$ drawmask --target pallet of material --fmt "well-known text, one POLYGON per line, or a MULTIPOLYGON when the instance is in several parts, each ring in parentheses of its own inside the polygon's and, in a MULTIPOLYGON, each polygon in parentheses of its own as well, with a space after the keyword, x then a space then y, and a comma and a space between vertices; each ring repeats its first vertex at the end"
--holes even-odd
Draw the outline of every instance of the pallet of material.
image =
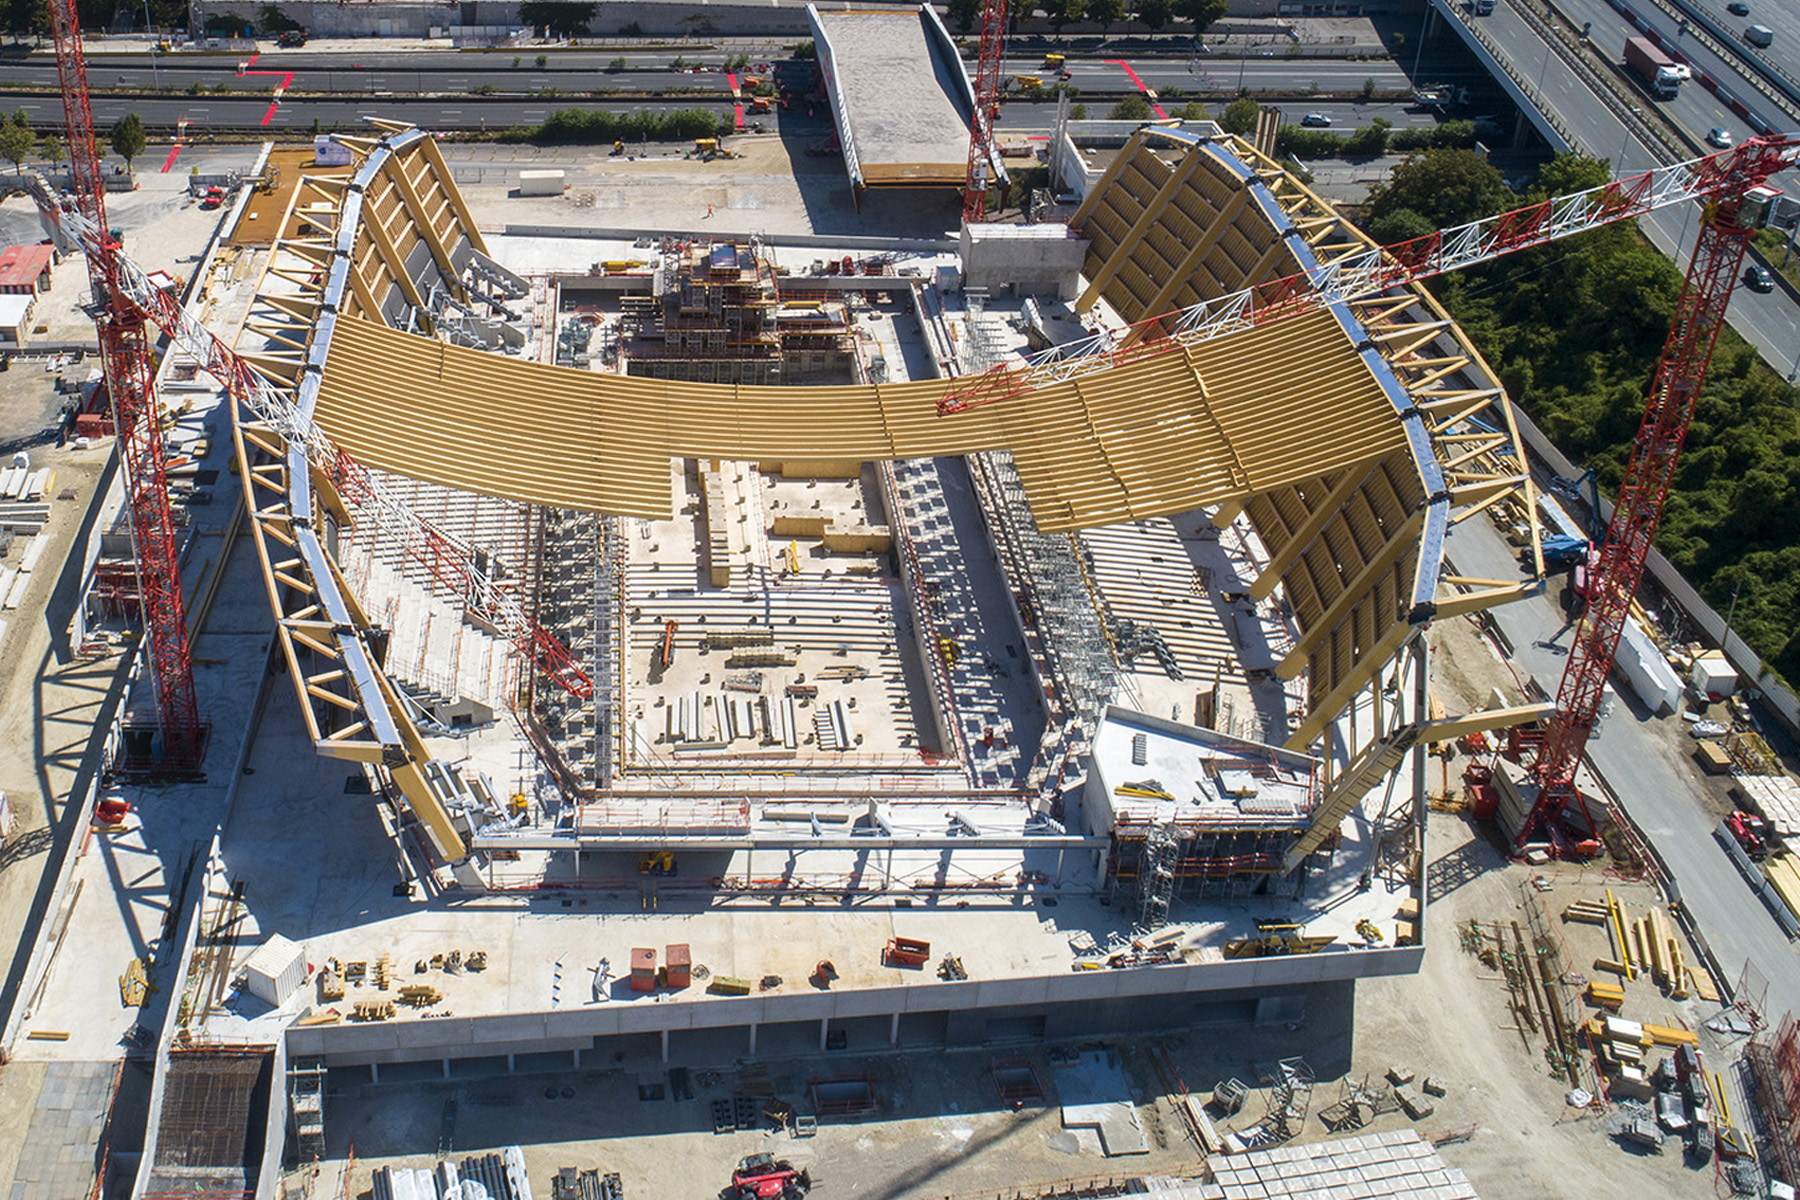
POLYGON ((1591 1004, 1616 1010, 1622 1006, 1625 1000, 1623 987, 1598 980, 1591 980, 1585 990, 1586 999, 1591 1004))
POLYGON ((1767 857, 1762 864, 1764 872, 1789 911, 1800 917, 1800 859, 1784 853, 1767 857))
POLYGON ((1732 767, 1732 761, 1728 750, 1724 745, 1714 739, 1697 739, 1694 744, 1693 755, 1703 772, 1710 775, 1719 775, 1728 774, 1732 767))
POLYGON ((1722 997, 1709 972, 1701 967, 1694 966, 1689 968, 1689 977, 1694 986, 1695 993, 1700 1000, 1706 1003, 1719 1003, 1722 997))
POLYGON ((1698 1035, 1689 1030, 1645 1023, 1642 1027, 1644 1035, 1652 1043, 1659 1046, 1674 1048, 1685 1045, 1698 1047, 1698 1035))
POLYGON ((1610 911, 1604 903, 1593 901, 1580 901, 1566 907, 1562 913, 1562 919, 1566 922, 1576 922, 1594 925, 1606 925, 1610 917, 1610 911))
POLYGON ((1743 807, 1763 817, 1780 837, 1786 838, 1800 835, 1800 782, 1785 773, 1778 775, 1737 775, 1733 782, 1732 791, 1743 807))

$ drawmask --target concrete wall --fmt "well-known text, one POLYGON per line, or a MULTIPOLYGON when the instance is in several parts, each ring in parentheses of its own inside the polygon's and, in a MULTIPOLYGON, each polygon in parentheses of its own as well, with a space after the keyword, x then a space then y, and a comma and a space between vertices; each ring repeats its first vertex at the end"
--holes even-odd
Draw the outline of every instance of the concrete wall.
POLYGON ((626 1003, 491 1016, 289 1028, 286 1037, 289 1056, 319 1055, 331 1066, 417 1062, 578 1050, 592 1046, 595 1039, 634 1035, 679 1039, 704 1031, 742 1030, 747 1046, 751 1028, 805 1022, 816 1026, 866 1017, 905 1021, 933 1014, 948 1014, 948 1042, 982 1041, 970 1022, 1043 1016, 1046 1028, 1072 1032, 1189 1024, 1192 1004, 1263 996, 1328 981, 1416 973, 1424 952, 1422 946, 1352 951, 1325 951, 1308 955, 855 990, 725 998, 695 995, 654 1004, 626 1003))
POLYGON ((1035 226, 964 227, 960 238, 964 288, 982 288, 992 295, 1053 295, 1063 300, 1073 300, 1078 294, 1080 273, 1089 242, 1073 236, 1060 224, 1035 226), (1040 232, 1044 236, 1028 236, 1040 232))

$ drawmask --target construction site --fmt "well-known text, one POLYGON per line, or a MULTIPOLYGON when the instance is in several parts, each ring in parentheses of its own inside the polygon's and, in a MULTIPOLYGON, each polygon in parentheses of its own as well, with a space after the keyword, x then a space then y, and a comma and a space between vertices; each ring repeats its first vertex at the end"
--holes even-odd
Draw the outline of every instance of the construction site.
MULTIPOLYGON (((76 806, 82 844, 60 867, 0 1042, 0 1061, 41 1081, 17 1121, 50 1150, 13 1196, 216 1197, 759 1196, 1526 1196, 1602 1171, 1658 1195, 1800 1183, 1800 1026, 1765 1009, 1766 978, 1715 957, 1613 790, 1583 755, 1639 624, 1631 604, 1686 419, 1650 410, 1637 505, 1616 508, 1562 683, 1513 670, 1494 610, 1543 600, 1572 552, 1502 385, 1421 280, 1685 198, 1714 202, 1696 262, 1742 253, 1764 180, 1796 156, 1781 138, 1556 202, 1556 209, 1383 250, 1252 139, 1191 122, 1059 122, 1046 156, 1062 211, 1030 225, 985 220, 1007 177, 992 129, 991 29, 971 78, 932 9, 809 15, 852 197, 904 187, 946 214, 941 240, 528 225, 458 175, 430 132, 390 121, 255 155, 181 288, 155 277, 111 236, 99 190, 33 188, 46 232, 93 276, 105 372, 84 441, 115 440, 121 464, 78 563, 77 645, 95 656, 140 649, 76 806), (126 1096, 144 1115, 137 1142, 53 1158, 64 1112, 126 1096), (1517 1118, 1528 1104, 1554 1122, 1537 1167, 1517 1118)), ((1688 371, 1716 297, 1697 297, 1664 366, 1688 371)), ((1742 775, 1792 784, 1760 739, 1736 738, 1742 775)), ((81 58, 72 5, 55 0, 58 46, 81 58)), ((1779 815, 1782 783, 1741 784, 1779 815)), ((1691 660, 1700 696, 1732 689, 1691 660)))

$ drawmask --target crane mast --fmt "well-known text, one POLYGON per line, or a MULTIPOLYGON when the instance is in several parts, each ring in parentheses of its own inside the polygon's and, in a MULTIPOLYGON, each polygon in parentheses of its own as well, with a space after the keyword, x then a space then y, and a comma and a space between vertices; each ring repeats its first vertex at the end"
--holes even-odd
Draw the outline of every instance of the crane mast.
POLYGON ((1739 222, 1745 193, 1759 178, 1723 190, 1708 200, 1694 254, 1592 576, 1587 605, 1559 685, 1556 708, 1544 744, 1531 770, 1539 793, 1515 840, 1515 850, 1534 840, 1548 840, 1559 854, 1595 852, 1599 831, 1576 784, 1576 774, 1599 716, 1604 691, 1661 516, 1743 258, 1755 231, 1739 222))
POLYGON ((205 754, 205 729, 198 713, 179 567, 179 549, 168 494, 163 433, 155 390, 150 337, 143 312, 115 285, 117 242, 107 221, 101 160, 94 129, 80 29, 74 0, 49 0, 63 102, 67 146, 77 209, 97 230, 97 245, 90 245, 86 256, 101 358, 119 446, 135 556, 140 611, 157 700, 161 740, 153 755, 157 770, 183 771, 197 769, 205 754))
POLYGON ((992 123, 997 113, 1007 11, 1007 0, 984 0, 982 11, 982 33, 979 47, 970 126, 970 143, 964 195, 963 220, 965 224, 984 220, 994 149, 992 123))

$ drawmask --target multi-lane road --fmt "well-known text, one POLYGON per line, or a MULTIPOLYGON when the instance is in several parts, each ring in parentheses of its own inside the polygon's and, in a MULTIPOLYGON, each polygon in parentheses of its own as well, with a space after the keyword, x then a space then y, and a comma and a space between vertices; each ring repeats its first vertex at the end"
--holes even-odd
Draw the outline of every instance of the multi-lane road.
MULTIPOLYGON (((1548 50, 1532 27, 1511 7, 1513 0, 1501 0, 1492 16, 1480 18, 1484 32, 1540 94, 1541 103, 1553 108, 1576 135, 1586 153, 1611 160, 1615 172, 1622 174, 1649 169, 1665 161, 1665 151, 1643 144, 1571 68, 1548 50)), ((1785 375, 1800 360, 1800 308, 1781 289, 1762 294, 1740 286, 1734 293, 1728 317, 1734 328, 1759 349, 1767 362, 1785 375)), ((1646 235, 1660 248, 1684 264, 1698 232, 1692 205, 1662 209, 1639 222, 1646 235)), ((1717 112, 1714 97, 1690 82, 1667 111, 1697 139, 1714 125, 1732 129, 1737 136, 1748 136, 1748 128, 1739 120, 1717 112)), ((1613 13, 1601 0, 1594 0, 1592 42, 1598 47, 1617 39, 1621 59, 1626 27, 1621 17, 1616 28, 1601 26, 1602 14, 1613 13)), ((1658 103, 1639 93, 1640 108, 1646 111, 1658 103)), ((1791 177, 1779 180, 1792 190, 1795 181, 1791 177)))
MULTIPOLYGON (((716 51, 704 71, 672 72, 673 53, 563 51, 546 54, 542 68, 532 52, 317 52, 304 49, 243 56, 192 53, 93 55, 88 62, 96 119, 104 126, 134 111, 152 128, 168 130, 185 120, 197 128, 292 130, 352 125, 376 113, 440 129, 496 129, 540 123, 550 111, 569 105, 663 112, 699 106, 726 112, 733 99, 716 51)), ((1394 102, 1311 101, 1310 94, 1355 95, 1370 78, 1383 94, 1409 89, 1408 77, 1392 64, 1275 58, 1220 59, 1195 55, 1133 59, 1068 59, 1069 84, 1095 99, 1097 117, 1116 95, 1146 87, 1161 94, 1165 106, 1179 107, 1194 95, 1237 90, 1281 95, 1297 121, 1303 112, 1324 111, 1336 126, 1351 127, 1381 118, 1396 126, 1432 124, 1432 113, 1394 102)), ((25 110, 35 124, 53 124, 61 115, 54 58, 42 53, 0 62, 0 107, 25 110)), ((1016 128, 1048 126, 1054 107, 1014 101, 1003 110, 1002 124, 1016 128)), ((1045 77, 1040 54, 1008 56, 1006 74, 1045 77)), ((1479 86, 1481 78, 1452 79, 1479 86)))

